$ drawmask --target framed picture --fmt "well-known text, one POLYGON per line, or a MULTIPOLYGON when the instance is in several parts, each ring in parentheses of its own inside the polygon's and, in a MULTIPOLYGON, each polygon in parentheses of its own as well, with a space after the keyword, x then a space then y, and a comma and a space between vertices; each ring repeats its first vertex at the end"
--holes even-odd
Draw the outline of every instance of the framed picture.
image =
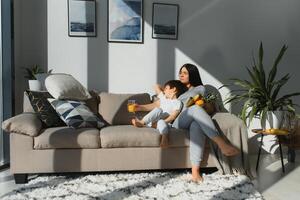
POLYGON ((152 38, 159 39, 172 39, 177 40, 178 38, 178 23, 179 9, 179 5, 175 4, 174 4, 153 3, 152 18, 152 38))
POLYGON ((68 35, 72 37, 95 37, 97 36, 96 27, 96 1, 94 0, 68 0, 68 35))
POLYGON ((135 43, 143 43, 143 0, 108 0, 108 29, 107 27, 108 33, 108 42, 112 42, 135 43))

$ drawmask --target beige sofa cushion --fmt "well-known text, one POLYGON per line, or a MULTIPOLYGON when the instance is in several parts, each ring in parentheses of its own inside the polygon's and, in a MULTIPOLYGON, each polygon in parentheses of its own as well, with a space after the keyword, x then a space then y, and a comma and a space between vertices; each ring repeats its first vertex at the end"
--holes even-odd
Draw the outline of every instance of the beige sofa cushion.
MULTIPOLYGON (((100 97, 99 112, 108 123, 112 125, 127 125, 131 124, 132 114, 127 112, 127 104, 129 99, 135 100, 139 104, 147 104, 151 103, 150 96, 150 95, 146 93, 140 94, 115 94, 103 92, 99 94, 100 97)), ((139 117, 143 117, 146 113, 147 112, 138 112, 135 114, 139 117)))
MULTIPOLYGON (((156 129, 152 128, 137 128, 133 126, 129 125, 121 125, 117 126, 111 126, 101 129, 100 132, 101 144, 102 148, 107 148, 128 147, 158 147, 160 144, 160 134, 156 129)), ((187 135, 188 135, 186 131, 182 130, 175 129, 171 129, 169 133, 169 147, 176 147, 189 146, 189 141, 187 135)))
POLYGON ((23 134, 31 136, 35 136, 38 135, 40 130, 41 130, 42 124, 41 120, 39 119, 35 113, 23 113, 11 118, 10 118, 6 120, 2 123, 2 129, 6 131, 6 132, 10 132, 23 134))
POLYGON ((90 128, 73 129, 68 127, 55 127, 53 128, 49 128, 42 130, 40 135, 34 138, 34 149, 50 149, 61 148, 66 149, 83 148, 87 149, 100 148, 100 134, 98 129, 90 128))

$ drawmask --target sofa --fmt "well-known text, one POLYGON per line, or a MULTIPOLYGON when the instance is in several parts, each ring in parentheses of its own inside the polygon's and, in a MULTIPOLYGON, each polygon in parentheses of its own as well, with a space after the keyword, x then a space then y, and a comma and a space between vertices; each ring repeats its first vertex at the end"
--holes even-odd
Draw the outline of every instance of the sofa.
MULTIPOLYGON (((16 183, 27 183, 29 174, 52 173, 81 172, 100 172, 138 170, 179 169, 190 168, 191 164, 189 158, 189 136, 187 130, 171 129, 169 136, 169 148, 160 148, 160 136, 156 129, 150 128, 137 128, 129 124, 132 117, 128 112, 126 106, 128 99, 135 99, 139 104, 150 103, 151 99, 149 94, 114 94, 103 92, 97 95, 89 106, 93 112, 97 112, 104 118, 109 125, 99 130, 95 128, 89 128, 73 129, 66 126, 62 127, 57 127, 43 128, 41 123, 35 114, 33 109, 26 94, 24 94, 24 104, 23 113, 7 120, 3 126, 4 128, 12 130, 14 126, 17 130, 10 132, 10 168, 11 172, 14 176, 16 183), (22 128, 27 130, 22 132, 22 128)), ((226 119, 231 114, 222 112, 218 112, 213 117, 222 130, 222 125, 225 132, 235 126, 235 123, 227 124, 226 119)), ((214 157, 210 150, 208 143, 205 149, 203 161, 201 163, 201 167, 216 167, 214 157)), ((136 116, 141 117, 146 113, 136 113, 136 116)))

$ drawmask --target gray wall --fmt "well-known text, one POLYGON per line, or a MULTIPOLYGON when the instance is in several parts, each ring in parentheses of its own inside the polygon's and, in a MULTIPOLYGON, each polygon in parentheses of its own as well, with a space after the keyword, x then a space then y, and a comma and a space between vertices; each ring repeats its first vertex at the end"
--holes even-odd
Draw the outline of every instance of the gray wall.
MULTIPOLYGON (((178 69, 184 62, 191 62, 198 65, 205 83, 220 86, 232 77, 247 78, 245 67, 251 65, 251 53, 256 53, 260 40, 264 43, 266 54, 265 58, 267 69, 283 44, 288 44, 289 48, 280 66, 279 75, 289 72, 293 75, 284 92, 299 91, 296 74, 299 73, 298 64, 300 60, 299 52, 300 42, 298 20, 300 16, 300 0, 250 0, 246 1, 234 0, 188 0, 182 1, 176 0, 163 2, 180 4, 179 40, 155 40, 151 38, 152 4, 151 0, 144 1, 144 14, 145 18, 144 29, 144 44, 119 44, 107 43, 106 39, 107 35, 106 22, 107 17, 106 0, 97 0, 98 38, 68 38, 67 11, 67 0, 50 0, 48 4, 48 65, 53 66, 54 71, 70 73, 85 85, 91 88, 113 92, 133 92, 152 91, 152 85, 157 82, 162 83, 169 79, 177 78, 178 69)), ((224 90, 223 95, 228 91, 224 90)), ((295 100, 299 102, 299 97, 295 100)))
POLYGON ((16 113, 20 113, 22 111, 22 107, 23 91, 28 88, 28 81, 24 79, 24 67, 30 67, 37 64, 47 70, 47 0, 14 0, 14 25, 15 47, 15 94, 16 102, 15 107, 16 113))

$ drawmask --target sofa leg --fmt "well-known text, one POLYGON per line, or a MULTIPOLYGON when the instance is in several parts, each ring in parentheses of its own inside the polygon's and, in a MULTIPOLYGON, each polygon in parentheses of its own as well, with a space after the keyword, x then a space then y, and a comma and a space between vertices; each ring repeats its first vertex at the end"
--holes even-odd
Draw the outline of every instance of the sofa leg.
POLYGON ((23 184, 28 183, 28 174, 14 174, 15 183, 18 184, 23 184))

